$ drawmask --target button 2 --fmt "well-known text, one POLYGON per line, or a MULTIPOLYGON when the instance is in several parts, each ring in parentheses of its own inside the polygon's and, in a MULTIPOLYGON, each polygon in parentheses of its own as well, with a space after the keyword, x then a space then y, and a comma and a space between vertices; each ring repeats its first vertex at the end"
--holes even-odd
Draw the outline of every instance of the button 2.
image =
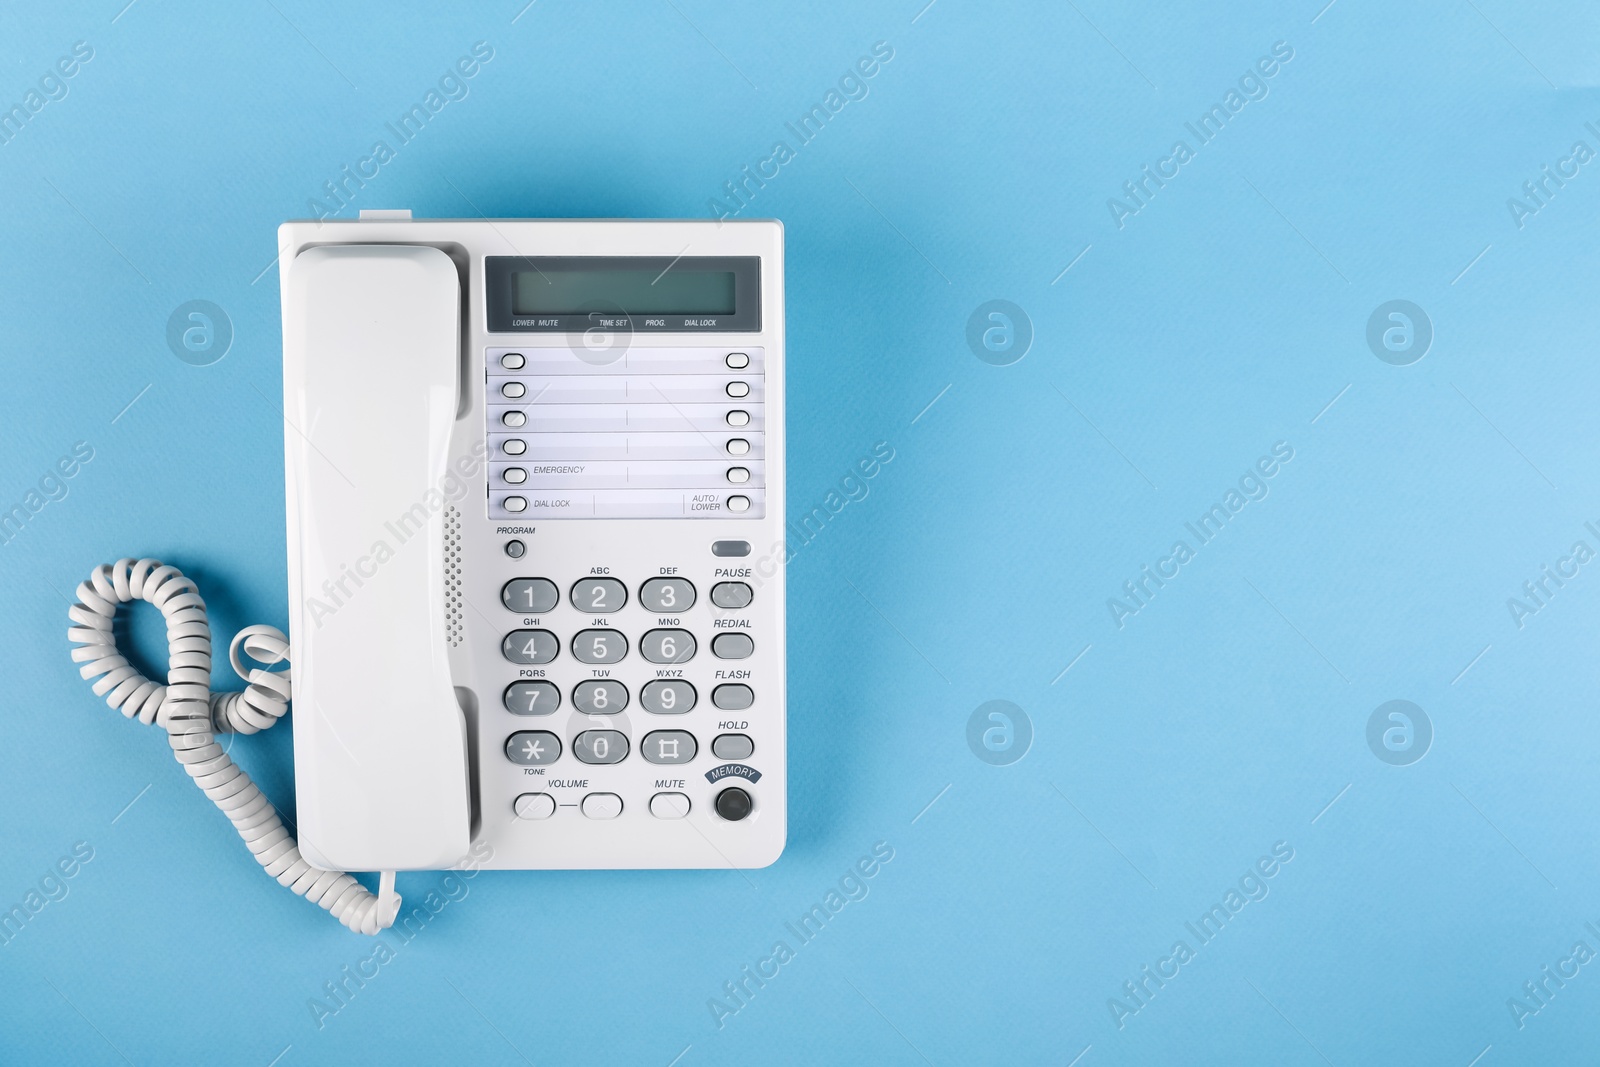
POLYGON ((609 578, 591 578, 577 581, 571 589, 571 601, 574 607, 581 611, 597 613, 605 613, 621 609, 627 602, 627 588, 620 580, 609 578))

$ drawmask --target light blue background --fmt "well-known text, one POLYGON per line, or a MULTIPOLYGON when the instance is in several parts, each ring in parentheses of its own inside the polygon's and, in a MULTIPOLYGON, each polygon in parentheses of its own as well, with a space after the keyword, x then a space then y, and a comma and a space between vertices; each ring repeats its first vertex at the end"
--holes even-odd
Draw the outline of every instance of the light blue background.
MULTIPOLYGON (((1590 163, 1519 229, 1506 202, 1600 123, 1598 15, 1578 3, 1253 2, 1181 11, 1095 1, 1005 6, 948 0, 763 9, 699 0, 604 4, 340 5, 274 0, 237 6, 111 1, 14 7, 0 18, 7 106, 80 39, 95 56, 0 154, 5 223, 0 261, 0 501, 9 508, 80 439, 95 457, 0 553, 6 592, 0 903, 9 909, 79 840, 95 857, 0 954, 0 1060, 90 1063, 934 1063, 1551 1063, 1593 1059, 1600 1041, 1600 963, 1590 963, 1519 1030, 1506 1002, 1600 923, 1596 706, 1600 562, 1587 566, 1519 629, 1505 603, 1600 520, 1594 289, 1600 162, 1590 163), (319 1031, 307 1003, 371 946, 267 881, 151 730, 113 716, 74 674, 65 639, 67 598, 96 563, 150 553, 198 579, 220 633, 285 618, 279 308, 273 234, 478 40, 495 58, 360 195, 355 207, 411 207, 420 216, 694 216, 880 40, 895 56, 743 212, 783 219, 788 237, 790 509, 810 510, 881 440, 897 456, 790 566, 792 838, 777 865, 754 873, 484 873, 319 1031), (1295 458, 1121 630, 1105 605, 1279 440, 1295 458), (1295 58, 1120 231, 1105 204, 1281 40, 1295 58), (880 840, 895 850, 869 887, 719 1030, 707 1005, 880 840), (994 297, 1020 304, 1036 330, 1031 352, 1011 367, 981 363, 963 339, 969 314, 994 297), (1010 767, 980 763, 965 742, 968 715, 989 699, 1014 700, 1033 721, 1032 751, 1010 767), (191 298, 221 304, 237 334, 220 363, 190 367, 166 347, 167 316, 191 298), (1367 316, 1392 298, 1419 303, 1436 330, 1425 359, 1396 368, 1367 349, 1367 316), (1388 766, 1367 748, 1367 717, 1391 698, 1421 705, 1437 734, 1420 763, 1388 766), (1295 856, 1209 946, 1184 930, 1280 840, 1295 856), (1106 1002, 1183 937, 1198 955, 1120 1030, 1106 1002)), ((289 727, 232 749, 284 809, 293 810, 289 727)), ((160 629, 145 611, 135 636, 159 663, 160 629)), ((441 876, 412 873, 399 888, 420 898, 441 876)))

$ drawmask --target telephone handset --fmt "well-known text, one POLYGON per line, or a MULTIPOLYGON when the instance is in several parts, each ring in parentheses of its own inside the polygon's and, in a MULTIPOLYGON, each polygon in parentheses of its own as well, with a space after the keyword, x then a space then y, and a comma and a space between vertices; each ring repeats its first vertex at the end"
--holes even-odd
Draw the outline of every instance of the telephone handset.
POLYGON ((786 841, 782 229, 775 221, 414 220, 401 212, 364 212, 360 222, 288 222, 281 229, 290 639, 267 626, 241 632, 229 652, 246 692, 209 693, 210 633, 199 591, 175 568, 131 558, 96 570, 72 610, 74 657, 114 709, 166 728, 179 761, 231 819, 267 872, 367 934, 391 924, 399 904, 391 872, 474 863, 501 869, 755 867, 774 862, 786 841), (292 685, 283 661, 292 662, 298 844, 212 735, 267 728, 286 711, 292 685), (142 597, 167 613, 174 658, 167 687, 143 678, 118 654, 110 628, 118 604, 142 597), (385 871, 376 897, 341 871, 385 871))

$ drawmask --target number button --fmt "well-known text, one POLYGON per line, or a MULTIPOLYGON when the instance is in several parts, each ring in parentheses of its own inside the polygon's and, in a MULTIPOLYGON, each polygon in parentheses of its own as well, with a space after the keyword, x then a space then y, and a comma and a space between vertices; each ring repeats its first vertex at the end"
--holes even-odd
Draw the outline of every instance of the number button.
POLYGON ((593 715, 606 715, 619 713, 627 706, 629 699, 627 688, 619 681, 584 681, 574 687, 572 697, 574 705, 581 712, 593 715))
POLYGON ((686 731, 676 730, 665 730, 648 733, 641 742, 644 758, 649 762, 656 764, 679 764, 691 762, 697 752, 697 744, 692 734, 686 731))
POLYGON ((629 743, 627 737, 619 731, 611 730, 593 730, 580 733, 573 739, 573 752, 580 761, 587 764, 614 764, 623 760, 629 752, 629 743))
POLYGON ((517 578, 506 583, 502 590, 502 602, 510 610, 526 614, 541 614, 550 610, 558 603, 559 593, 554 583, 544 578, 517 578))
POLYGON ((675 612, 687 610, 696 602, 696 592, 694 586, 687 579, 664 578, 655 578, 644 583, 640 590, 640 602, 647 610, 659 612, 675 612))
POLYGON ((749 635, 740 633, 723 633, 714 638, 712 645, 713 654, 720 659, 747 659, 753 652, 753 640, 749 635))
POLYGON ((712 693, 713 704, 720 710, 736 711, 748 709, 753 703, 753 691, 750 686, 741 684, 724 684, 716 687, 712 693))
POLYGON ((686 662, 694 656, 697 647, 694 637, 687 630, 667 629, 655 629, 644 634, 640 643, 640 653, 648 662, 660 664, 677 664, 686 662))
POLYGON ((748 606, 753 598, 751 587, 744 582, 721 582, 712 587, 711 598, 714 605, 724 609, 741 609, 748 606))
POLYGON ((561 754, 561 742, 554 733, 543 731, 520 731, 510 735, 506 742, 505 751, 507 758, 514 763, 527 766, 543 766, 554 762, 561 754))
POLYGON ((621 581, 609 578, 579 580, 571 589, 571 600, 574 607, 581 611, 603 613, 619 610, 625 605, 627 598, 626 588, 621 581))
POLYGON ((520 681, 512 684, 503 692, 503 706, 512 713, 524 715, 540 715, 552 713, 558 708, 561 701, 560 691, 553 683, 546 681, 520 681))
POLYGON ((622 660, 627 653, 628 645, 626 637, 620 631, 591 629, 581 631, 573 638, 572 647, 573 654, 580 662, 602 664, 612 663, 622 660))
POLYGON ((646 684, 641 692, 641 702, 646 711, 657 714, 681 714, 689 711, 696 705, 697 695, 693 686, 686 681, 672 680, 656 680, 646 684))
POLYGON ((525 664, 544 664, 556 659, 560 646, 554 634, 546 630, 515 630, 508 634, 502 644, 503 655, 509 662, 525 664))

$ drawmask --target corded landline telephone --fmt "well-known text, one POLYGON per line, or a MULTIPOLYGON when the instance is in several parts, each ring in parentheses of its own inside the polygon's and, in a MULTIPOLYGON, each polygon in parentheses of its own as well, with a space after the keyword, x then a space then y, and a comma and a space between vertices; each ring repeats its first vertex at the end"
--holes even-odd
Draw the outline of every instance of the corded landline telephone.
POLYGON ((408 212, 364 211, 359 221, 285 223, 280 229, 291 639, 269 626, 243 630, 229 647, 244 693, 210 693, 211 628, 195 584, 170 565, 129 558, 95 569, 70 610, 74 661, 116 711, 166 728, 175 755, 275 878, 366 934, 391 925, 398 908, 393 871, 449 867, 468 856, 499 869, 759 867, 775 861, 786 840, 782 227, 773 221, 414 220, 408 212), (298 842, 214 735, 267 728, 286 712, 292 684, 284 661, 292 661, 298 842), (112 624, 118 605, 143 598, 165 613, 171 650, 168 685, 146 679, 117 651, 112 624), (382 871, 376 896, 343 871, 382 871))

